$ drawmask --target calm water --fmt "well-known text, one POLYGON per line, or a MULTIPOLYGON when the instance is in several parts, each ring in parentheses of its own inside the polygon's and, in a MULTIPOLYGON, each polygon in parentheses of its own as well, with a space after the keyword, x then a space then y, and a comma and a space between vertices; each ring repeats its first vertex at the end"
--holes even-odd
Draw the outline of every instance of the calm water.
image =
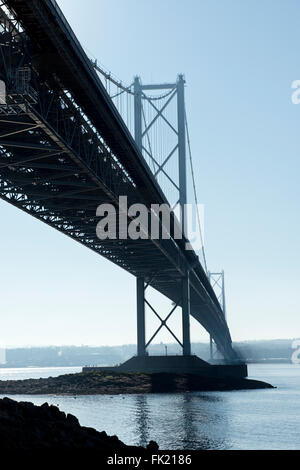
MULTIPOLYGON (((99 430, 104 430, 109 434, 115 434, 127 444, 144 445, 151 439, 156 440, 162 449, 182 448, 187 449, 300 449, 300 365, 285 364, 281 365, 274 364, 270 365, 249 365, 249 376, 270 382, 278 389, 225 392, 201 392, 173 394, 134 395, 122 395, 112 396, 108 395, 71 397, 59 396, 28 396, 16 395, 11 397, 17 400, 31 401, 36 404, 49 403, 58 405, 61 410, 76 415, 82 425, 94 427, 99 430)), ((80 368, 33 368, 29 369, 0 369, 0 380, 54 376, 64 373, 78 372, 80 368)))

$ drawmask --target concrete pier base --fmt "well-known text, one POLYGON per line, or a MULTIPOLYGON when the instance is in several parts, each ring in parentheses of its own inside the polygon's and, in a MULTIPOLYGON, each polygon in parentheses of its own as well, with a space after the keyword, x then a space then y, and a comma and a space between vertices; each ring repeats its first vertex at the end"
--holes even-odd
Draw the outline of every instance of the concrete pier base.
POLYGON ((103 367, 99 366, 91 367, 83 367, 83 372, 98 371, 109 372, 107 371, 123 373, 121 372, 142 373, 161 373, 184 374, 194 374, 206 377, 238 377, 243 378, 247 377, 247 364, 236 364, 212 365, 205 361, 194 355, 190 355, 188 356, 137 356, 133 357, 119 366, 111 366, 103 367))

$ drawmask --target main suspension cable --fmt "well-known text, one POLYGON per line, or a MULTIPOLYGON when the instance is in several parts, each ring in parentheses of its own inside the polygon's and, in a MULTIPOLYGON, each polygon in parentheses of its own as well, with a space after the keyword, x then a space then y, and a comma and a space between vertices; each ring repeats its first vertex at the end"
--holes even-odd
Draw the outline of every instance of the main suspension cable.
MULTIPOLYGON (((96 60, 95 61, 91 60, 92 65, 99 73, 103 75, 105 79, 112 83, 118 88, 122 90, 122 92, 118 93, 113 97, 115 97, 119 95, 123 92, 127 92, 128 94, 135 95, 135 92, 131 89, 133 85, 133 84, 127 87, 123 85, 123 83, 114 78, 110 72, 107 72, 101 68, 98 64, 96 60)), ((147 99, 153 101, 163 99, 167 97, 171 94, 174 89, 175 88, 171 88, 169 91, 162 95, 158 96, 151 96, 143 97, 142 95, 142 99, 147 99)))
POLYGON ((195 179, 193 163, 191 148, 190 138, 188 124, 187 120, 186 109, 185 110, 185 123, 187 136, 187 140, 189 153, 189 158, 191 170, 192 180, 194 195, 195 202, 196 206, 196 210, 198 225, 201 242, 204 265, 206 274, 208 274, 207 264, 206 259, 205 251, 204 247, 202 230, 200 217, 198 205, 198 199, 195 182, 195 179))

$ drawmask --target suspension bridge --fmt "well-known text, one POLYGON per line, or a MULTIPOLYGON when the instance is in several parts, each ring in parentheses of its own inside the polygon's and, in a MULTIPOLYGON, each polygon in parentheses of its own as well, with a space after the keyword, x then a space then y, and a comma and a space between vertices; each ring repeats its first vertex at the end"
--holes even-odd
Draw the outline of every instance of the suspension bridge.
MULTIPOLYGON (((180 345, 185 359, 191 357, 190 316, 194 317, 207 331, 227 363, 236 365, 240 375, 246 375, 246 370, 235 353, 225 316, 225 301, 221 302, 211 285, 203 244, 199 253, 185 247, 190 243, 186 235, 177 240, 171 232, 169 239, 145 237, 134 240, 129 238, 99 239, 95 231, 99 218, 95 211, 100 204, 110 203, 120 212, 120 196, 127 195, 128 205, 144 204, 151 214, 151 205, 155 204, 183 208, 188 199, 188 187, 193 187, 196 205, 197 197, 184 99, 185 87, 184 77, 180 74, 174 83, 145 85, 138 76, 130 86, 125 85, 88 57, 57 4, 54 0, 33 0, 26 2, 19 0, 0 1, 0 198, 68 236, 132 274, 136 279, 137 325, 137 359, 146 360, 148 346, 164 326, 180 345), (172 307, 165 319, 151 304, 145 293, 150 286, 172 301, 172 307), (177 307, 182 309, 182 337, 178 338, 166 322, 177 307), (146 305, 159 320, 161 324, 155 333, 147 340, 145 317, 146 305), (190 184, 187 185, 187 169, 190 165, 190 184)), ((178 221, 184 228, 185 222, 182 210, 178 221)), ((200 217, 197 211, 197 223, 201 235, 200 217)), ((174 223, 178 222, 176 216, 171 212, 174 223)))

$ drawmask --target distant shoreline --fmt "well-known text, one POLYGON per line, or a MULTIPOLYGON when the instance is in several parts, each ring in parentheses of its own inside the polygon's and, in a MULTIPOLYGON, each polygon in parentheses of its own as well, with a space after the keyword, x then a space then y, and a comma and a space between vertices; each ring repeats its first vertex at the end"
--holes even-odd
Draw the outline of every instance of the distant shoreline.
MULTIPOLYGON (((83 367, 82 363, 81 365, 22 365, 14 366, 10 365, 6 365, 0 364, 0 370, 3 369, 31 369, 29 368, 36 369, 48 369, 46 368, 53 369, 60 369, 77 368, 81 368, 83 367)), ((245 360, 246 365, 247 364, 293 364, 290 359, 281 358, 275 359, 269 360, 271 359, 249 360, 245 360)), ((100 366, 103 366, 101 363, 100 366)), ((104 366, 107 366, 106 363, 104 366)))
POLYGON ((246 364, 293 364, 291 360, 290 359, 280 358, 278 359, 269 359, 253 360, 245 360, 246 364))
MULTIPOLYGON (((86 365, 95 365, 110 366, 123 363, 136 354, 136 344, 125 344, 117 346, 87 346, 63 345, 8 347, 4 349, 5 355, 3 358, 3 364, 0 364, 0 368, 49 367, 82 367, 86 365)), ((249 364, 268 364, 291 363, 291 358, 294 352, 293 346, 294 338, 288 339, 280 339, 233 342, 233 346, 240 358, 249 364)), ((149 346, 149 355, 165 355, 167 345, 168 355, 181 355, 182 352, 180 346, 174 343, 160 344, 153 344, 149 346)), ((205 361, 210 361, 210 354, 209 343, 199 342, 192 342, 192 353, 205 361)))

